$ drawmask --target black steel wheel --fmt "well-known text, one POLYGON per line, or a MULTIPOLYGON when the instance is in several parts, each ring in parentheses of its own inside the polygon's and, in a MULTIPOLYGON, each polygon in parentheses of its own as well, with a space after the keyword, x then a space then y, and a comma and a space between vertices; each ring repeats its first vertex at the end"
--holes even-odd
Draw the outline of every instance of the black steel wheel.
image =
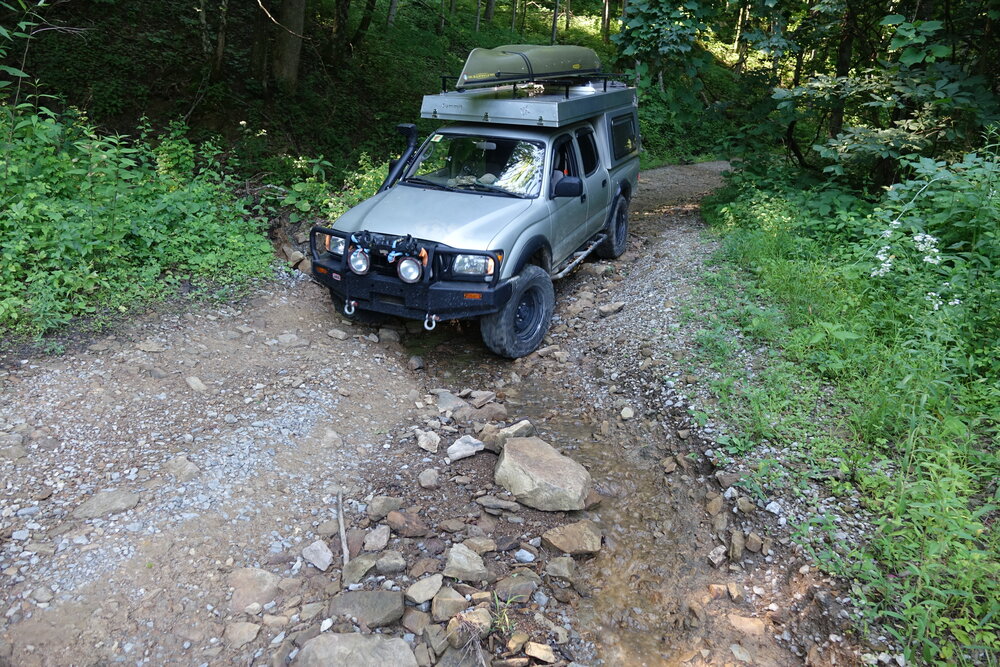
POLYGON ((511 299, 496 313, 482 317, 480 321, 481 334, 485 345, 492 351, 500 356, 511 358, 523 357, 537 349, 549 328, 554 307, 554 291, 550 275, 538 266, 528 265, 519 274, 511 299))
POLYGON ((615 259, 625 252, 627 247, 628 231, 628 212, 629 200, 623 195, 617 198, 607 232, 608 238, 597 247, 596 252, 597 256, 603 259, 615 259))

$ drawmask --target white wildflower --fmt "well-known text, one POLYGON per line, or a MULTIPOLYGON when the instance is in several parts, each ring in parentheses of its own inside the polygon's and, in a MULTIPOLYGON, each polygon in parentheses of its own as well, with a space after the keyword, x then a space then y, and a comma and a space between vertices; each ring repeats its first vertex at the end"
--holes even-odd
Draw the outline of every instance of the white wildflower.
POLYGON ((948 301, 948 305, 952 306, 956 306, 962 304, 961 300, 957 298, 954 298, 948 301))
POLYGON ((930 302, 934 311, 938 311, 943 304, 939 294, 935 292, 927 292, 924 299, 930 302))
POLYGON ((247 124, 247 121, 243 120, 241 120, 240 122, 239 120, 239 125, 244 128, 246 128, 247 124))
POLYGON ((919 252, 928 253, 936 250, 938 239, 928 234, 919 233, 913 236, 913 240, 916 247, 919 252))
POLYGON ((881 232, 879 236, 882 238, 887 238, 891 237, 893 233, 891 229, 886 229, 881 232))
POLYGON ((889 254, 890 250, 890 246, 883 246, 876 254, 876 260, 881 263, 871 271, 871 277, 878 277, 886 275, 892 268, 893 262, 893 256, 889 254))

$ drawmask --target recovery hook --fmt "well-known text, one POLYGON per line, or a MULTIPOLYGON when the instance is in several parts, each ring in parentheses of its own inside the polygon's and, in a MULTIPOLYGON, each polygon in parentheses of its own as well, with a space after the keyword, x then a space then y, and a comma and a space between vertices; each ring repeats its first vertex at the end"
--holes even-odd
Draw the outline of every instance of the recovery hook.
POLYGON ((428 313, 425 319, 423 325, 426 331, 433 331, 440 320, 440 316, 428 313))
POLYGON ((346 301, 344 307, 344 312, 348 317, 353 316, 356 310, 357 301, 351 300, 353 301, 346 301))

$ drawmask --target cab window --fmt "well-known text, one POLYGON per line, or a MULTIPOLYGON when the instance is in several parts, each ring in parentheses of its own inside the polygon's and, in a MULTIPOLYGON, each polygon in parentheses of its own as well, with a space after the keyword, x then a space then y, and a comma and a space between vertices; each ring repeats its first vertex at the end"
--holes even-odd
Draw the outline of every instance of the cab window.
POLYGON ((584 129, 577 132, 577 138, 582 160, 584 174, 588 176, 592 175, 596 170, 599 163, 598 152, 596 144, 594 132, 589 129, 584 129))
POLYGON ((555 184, 564 177, 571 176, 579 176, 578 164, 573 144, 572 138, 568 135, 559 139, 554 148, 553 156, 550 193, 554 191, 555 184))

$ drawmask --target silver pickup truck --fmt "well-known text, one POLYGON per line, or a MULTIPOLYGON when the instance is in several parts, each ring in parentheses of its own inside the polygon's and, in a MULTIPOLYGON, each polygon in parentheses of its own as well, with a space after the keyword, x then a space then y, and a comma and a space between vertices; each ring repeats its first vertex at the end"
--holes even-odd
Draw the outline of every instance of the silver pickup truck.
POLYGON ((628 205, 637 185, 639 140, 635 90, 595 73, 596 55, 581 47, 532 47, 519 45, 476 50, 471 54, 456 91, 424 96, 421 116, 455 122, 432 133, 418 148, 414 125, 398 126, 408 139, 407 149, 392 165, 379 193, 342 215, 332 226, 313 228, 310 240, 314 278, 329 288, 335 302, 349 318, 378 313, 423 320, 427 330, 446 319, 479 318, 483 341, 495 354, 514 359, 537 349, 549 327, 554 305, 552 280, 565 276, 591 253, 603 258, 617 258, 627 247, 628 205))

